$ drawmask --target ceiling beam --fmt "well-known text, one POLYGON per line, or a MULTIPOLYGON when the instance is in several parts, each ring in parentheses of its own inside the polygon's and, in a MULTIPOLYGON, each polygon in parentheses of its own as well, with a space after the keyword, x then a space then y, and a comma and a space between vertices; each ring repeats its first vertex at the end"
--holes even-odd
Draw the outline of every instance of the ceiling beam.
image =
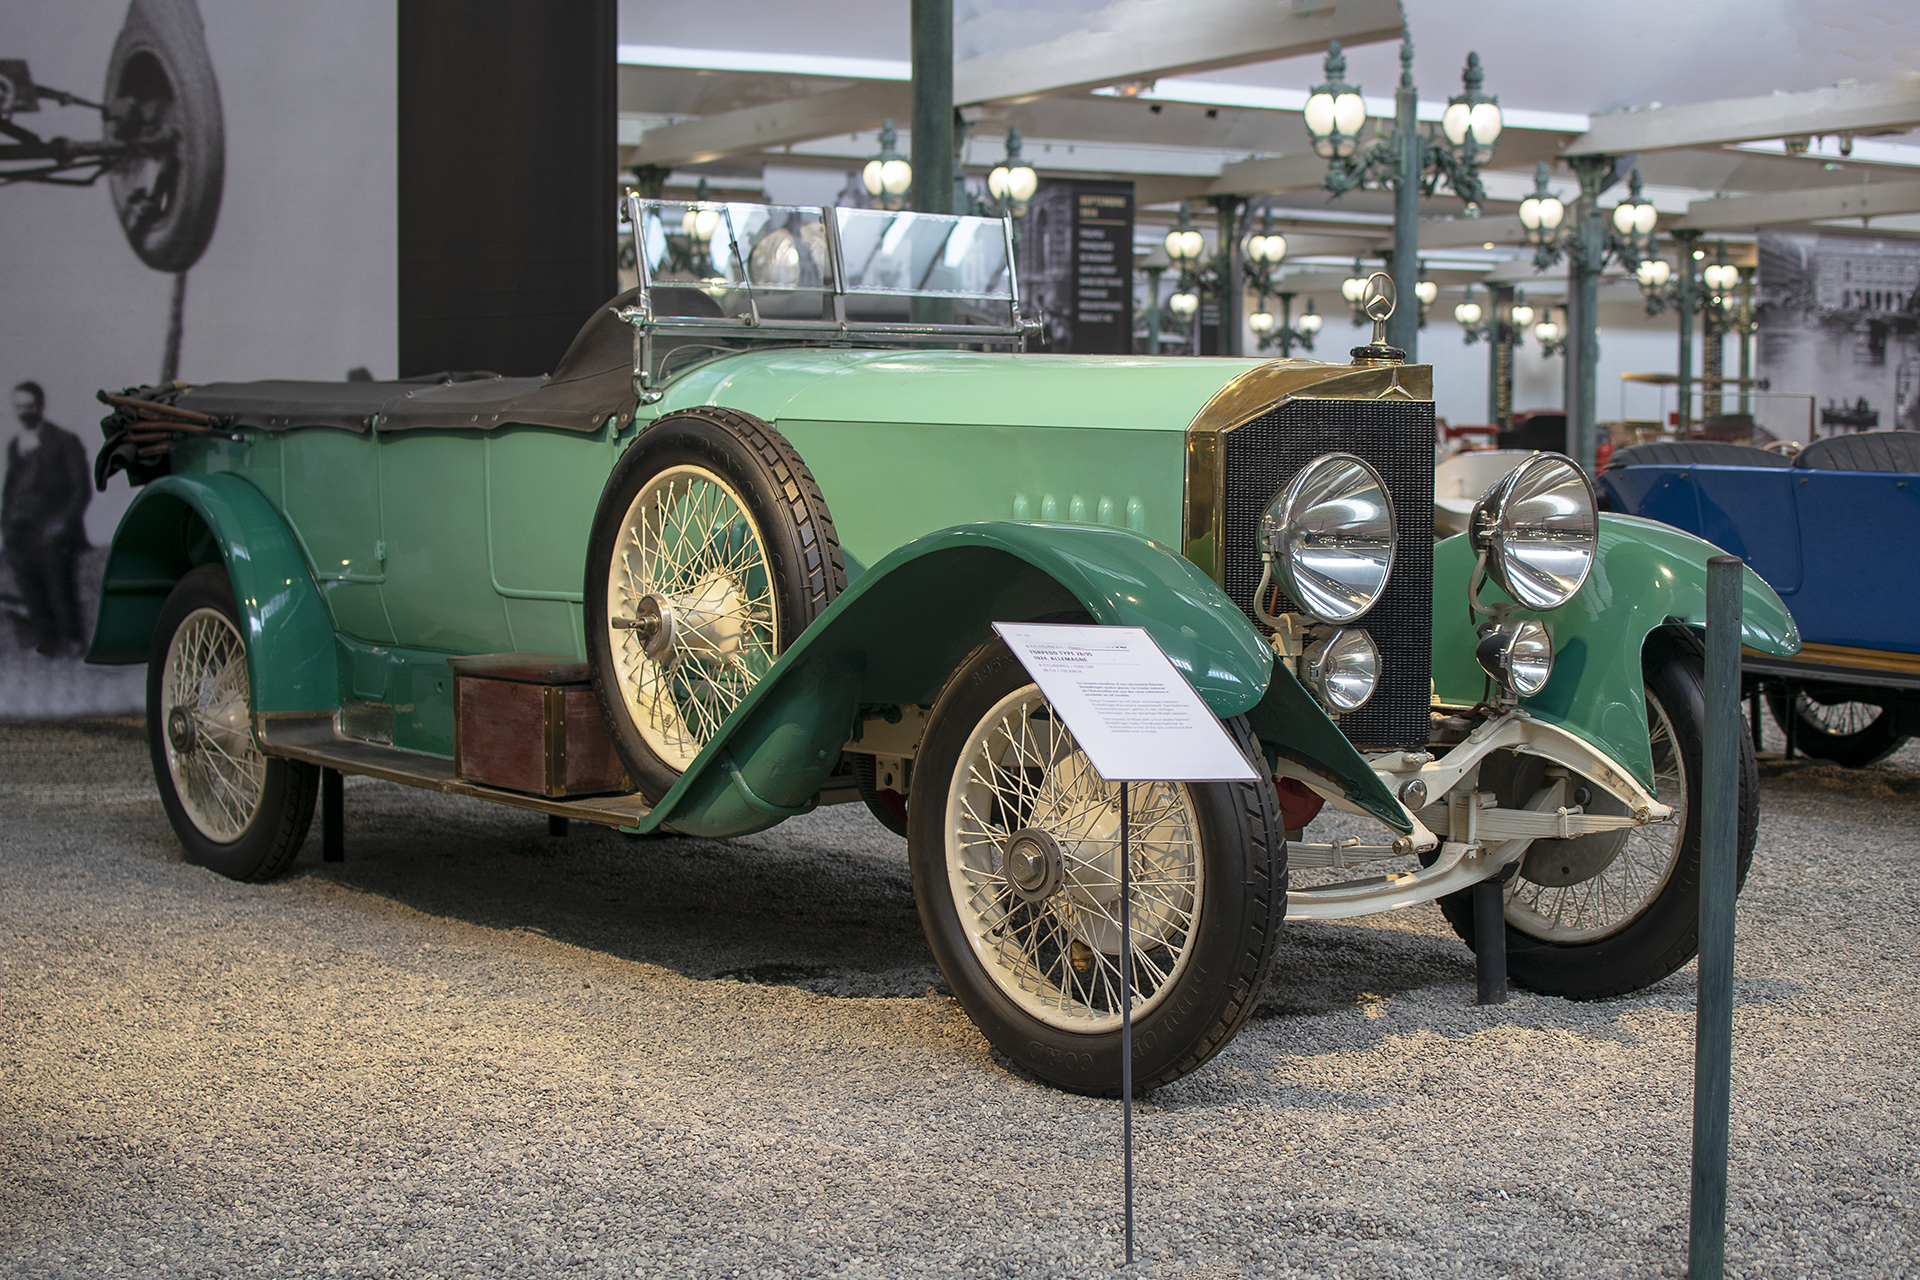
POLYGON ((1566 143, 1561 153, 1621 155, 1810 135, 1910 128, 1920 123, 1920 79, 1819 89, 1807 92, 1679 105, 1594 117, 1588 131, 1566 143))
POLYGON ((790 143, 871 129, 888 117, 907 119, 911 111, 911 86, 896 81, 867 81, 827 92, 667 125, 647 131, 630 157, 629 164, 669 167, 758 151, 790 143))
MULTIPOLYGON (((955 105, 1016 103, 1108 85, 1286 58, 1324 49, 1331 38, 1353 46, 1396 38, 1402 29, 1396 0, 1326 0, 1279 3, 1273 0, 1130 0, 1101 13, 1100 28, 997 56, 956 62, 954 69, 955 105)), ((910 113, 910 85, 875 80, 787 102, 727 112, 647 131, 630 163, 661 166, 692 163, 877 127, 886 116, 904 117, 910 113)))
POLYGON ((1332 38, 1354 45, 1395 39, 1404 25, 1395 0, 1339 0, 1317 3, 1277 3, 1273 0, 1125 0, 1102 11, 1096 28, 1078 30, 1047 43, 955 64, 956 103, 1011 103, 1162 76, 1174 76, 1323 52, 1332 38))
POLYGON ((1920 180, 1718 198, 1691 202, 1686 215, 1671 225, 1676 229, 1713 230, 1808 222, 1816 220, 1920 213, 1920 180))

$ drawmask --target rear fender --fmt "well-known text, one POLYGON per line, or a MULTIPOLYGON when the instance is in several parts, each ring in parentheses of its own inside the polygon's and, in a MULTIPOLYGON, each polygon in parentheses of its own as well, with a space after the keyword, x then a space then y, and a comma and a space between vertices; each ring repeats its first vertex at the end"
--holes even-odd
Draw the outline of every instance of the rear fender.
POLYGON ((928 535, 894 551, 857 580, 774 665, 642 825, 666 825, 689 834, 720 836, 760 830, 804 809, 825 783, 856 726, 860 705, 929 706, 968 653, 991 637, 993 621, 1021 621, 1065 613, 1084 613, 1100 624, 1146 628, 1215 713, 1223 718, 1267 708, 1261 722, 1282 739, 1310 739, 1314 768, 1361 792, 1380 782, 1315 705, 1271 693, 1281 683, 1299 691, 1252 626, 1215 583, 1174 552, 1131 531, 1102 527, 992 522, 958 526, 928 535))
POLYGON ((103 579, 101 607, 87 661, 106 665, 147 662, 155 627, 167 597, 181 577, 200 564, 224 560, 245 630, 249 678, 255 714, 332 711, 339 706, 332 623, 290 530, 266 498, 243 478, 228 474, 162 477, 140 488, 113 535, 103 579))
MULTIPOLYGON (((1653 787, 1652 762, 1646 719, 1642 655, 1648 636, 1664 625, 1705 628, 1706 561, 1721 552, 1715 545, 1667 525, 1634 516, 1601 514, 1598 553, 1590 576, 1572 601, 1550 612, 1516 611, 1515 617, 1540 619, 1550 627, 1556 652, 1552 675, 1540 693, 1519 703, 1535 718, 1561 727, 1625 766, 1644 787, 1653 787)), ((1488 680, 1474 657, 1477 634, 1468 613, 1467 592, 1476 559, 1464 533, 1435 546, 1433 666, 1436 701, 1444 706, 1469 707, 1481 701, 1488 680)), ((1743 572, 1742 641, 1748 648, 1785 657, 1798 651, 1800 641, 1790 613, 1773 590, 1750 567, 1743 572)), ((1506 598, 1491 581, 1481 590, 1483 604, 1506 598)))

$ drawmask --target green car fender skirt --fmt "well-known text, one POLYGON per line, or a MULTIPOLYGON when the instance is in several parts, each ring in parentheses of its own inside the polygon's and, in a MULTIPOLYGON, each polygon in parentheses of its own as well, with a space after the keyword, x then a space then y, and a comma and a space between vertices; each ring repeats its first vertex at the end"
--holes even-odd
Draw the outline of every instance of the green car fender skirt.
POLYGON ((147 662, 155 627, 165 601, 179 579, 199 564, 224 559, 246 634, 249 679, 254 713, 329 711, 339 707, 334 628, 291 531, 264 495, 242 478, 228 474, 163 477, 143 487, 121 519, 113 537, 103 578, 101 606, 87 661, 106 665, 147 662))
MULTIPOLYGON (((1702 629, 1706 622, 1706 562, 1721 551, 1714 545, 1671 526, 1632 516, 1602 513, 1595 564, 1580 592, 1569 603, 1548 612, 1518 610, 1515 617, 1539 619, 1551 629, 1555 653, 1553 671, 1544 689, 1519 703, 1534 718, 1562 727, 1626 766, 1643 785, 1652 786, 1652 760, 1646 720, 1642 652, 1649 635, 1666 624, 1702 629)), ((1473 656, 1478 636, 1465 599, 1476 559, 1464 533, 1435 546, 1433 660, 1435 698, 1442 706, 1471 706, 1482 700, 1487 678, 1473 656)), ((1801 642, 1790 612, 1771 587, 1749 568, 1744 573, 1741 640, 1745 646, 1774 656, 1792 656, 1801 642)), ((1491 581, 1481 590, 1483 604, 1506 598, 1491 581)))
POLYGON ((836 763, 862 704, 930 705, 970 650, 992 637, 991 623, 1085 615, 1102 624, 1146 628, 1218 716, 1249 713, 1266 696, 1275 674, 1271 650, 1218 586, 1170 549, 1126 529, 986 521, 934 532, 895 550, 858 579, 779 659, 650 814, 645 826, 666 825, 692 835, 732 835, 765 828, 807 804, 836 763))

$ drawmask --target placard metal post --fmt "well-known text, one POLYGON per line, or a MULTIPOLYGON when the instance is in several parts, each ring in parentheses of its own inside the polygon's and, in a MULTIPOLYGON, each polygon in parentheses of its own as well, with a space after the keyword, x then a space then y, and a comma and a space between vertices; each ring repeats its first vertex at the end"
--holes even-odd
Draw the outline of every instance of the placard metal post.
POLYGON ((1121 882, 1121 957, 1120 970, 1122 1017, 1121 1040, 1121 1086, 1123 1098, 1123 1141, 1125 1220, 1125 1260, 1130 1267, 1134 1259, 1133 1165, 1132 1154, 1132 1051, 1131 986, 1132 952, 1131 928, 1128 783, 1122 780, 1119 784, 1119 807, 1121 882))
POLYGON ((1120 1083, 1123 1105, 1123 1163, 1125 1258, 1130 1267, 1135 1257, 1132 1140, 1133 1054, 1133 956, 1131 918, 1130 782, 1259 781, 1261 777, 1201 698, 1143 628, 997 622, 992 625, 1035 682, 1103 782, 1119 785, 1120 993, 1120 1083))

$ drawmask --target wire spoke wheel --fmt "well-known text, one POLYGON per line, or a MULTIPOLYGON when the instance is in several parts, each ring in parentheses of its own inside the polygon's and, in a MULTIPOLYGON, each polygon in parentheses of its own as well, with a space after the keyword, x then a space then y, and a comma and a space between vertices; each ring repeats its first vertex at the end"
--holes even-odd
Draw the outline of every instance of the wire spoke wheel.
MULTIPOLYGON (((1686 965, 1697 954, 1702 829, 1701 768, 1705 737, 1704 671, 1697 641, 1678 629, 1649 636, 1642 658, 1651 758, 1650 786, 1659 801, 1674 811, 1669 819, 1612 832, 1533 841, 1506 887, 1505 926, 1509 978, 1526 989, 1581 1000, 1603 999, 1645 989, 1686 965)), ((1734 840, 1737 883, 1743 885, 1757 839, 1759 778, 1749 735, 1738 732, 1738 782, 1734 840)), ((1438 899, 1444 917, 1469 947, 1475 943, 1476 924, 1469 890, 1438 899)), ((1593 813, 1627 813, 1625 804, 1591 783, 1585 806, 1593 813)))
POLYGON ((1571 885, 1547 885, 1528 879, 1524 872, 1509 882, 1506 909, 1508 922, 1531 936, 1557 943, 1586 942, 1612 935, 1639 917, 1663 892, 1678 863, 1688 815, 1688 769, 1679 747, 1671 718, 1657 697, 1649 690, 1647 704, 1655 798, 1672 807, 1673 815, 1662 821, 1628 829, 1615 856, 1594 875, 1571 885))
MULTIPOLYGON (((1004 697, 975 728, 950 784, 947 807, 949 888, 963 928, 987 974, 1008 998, 1047 1025, 1071 1031, 1105 1031, 1119 1027, 1121 1007, 1120 787, 1101 778, 1036 688, 1029 685, 1004 697)), ((1186 787, 1175 782, 1134 783, 1129 794, 1133 1002, 1136 1018, 1166 999, 1191 957, 1203 888, 1196 820, 1186 787)))
POLYGON ((298 853, 310 826, 320 773, 314 765, 265 755, 254 735, 247 651, 233 589, 223 565, 216 563, 194 567, 172 588, 156 625, 148 665, 146 708, 149 752, 163 807, 188 860, 238 880, 266 881, 282 873, 298 853))
POLYGON ((1907 740, 1902 717, 1896 707, 1835 697, 1833 690, 1815 685, 1794 689, 1790 700, 1787 692, 1777 687, 1768 690, 1766 700, 1773 717, 1784 733, 1791 728, 1797 749, 1805 755, 1853 768, 1874 764, 1899 750, 1907 740))
POLYGON ((182 806, 195 827, 209 839, 224 843, 238 839, 249 828, 260 809, 265 787, 266 763, 249 725, 249 691, 244 646, 236 627, 215 608, 202 607, 193 611, 173 635, 166 654, 161 697, 166 761, 182 806))
MULTIPOLYGON (((1037 1077, 1072 1091, 1115 1096, 1120 1088, 1122 1014, 1132 1014, 1135 1090, 1147 1091, 1195 1071, 1230 1041, 1263 993, 1285 909, 1285 855, 1278 801, 1270 782, 1135 782, 1127 785, 1130 948, 1122 949, 1120 788, 1102 777, 1016 658, 997 638, 978 646, 949 678, 930 712, 915 760, 905 815, 915 895, 928 942, 952 991, 994 1047, 1037 1077), (1122 1004, 1122 975, 1131 987, 1131 1010, 1122 1004)), ((1221 722, 1242 752, 1255 759, 1260 744, 1242 717, 1221 722)))
POLYGON ((724 478, 705 468, 682 464, 653 475, 634 498, 621 525, 607 583, 608 639, 624 703, 648 748, 671 768, 684 770, 772 664, 782 646, 774 597, 774 571, 760 530, 740 493, 724 478))
POLYGON ((746 414, 712 405, 669 413, 644 429, 615 463, 594 516, 584 576, 585 644, 595 692, 617 750, 640 791, 657 802, 716 738, 780 655, 844 589, 846 578, 835 528, 817 484, 794 448, 772 425, 746 414))

